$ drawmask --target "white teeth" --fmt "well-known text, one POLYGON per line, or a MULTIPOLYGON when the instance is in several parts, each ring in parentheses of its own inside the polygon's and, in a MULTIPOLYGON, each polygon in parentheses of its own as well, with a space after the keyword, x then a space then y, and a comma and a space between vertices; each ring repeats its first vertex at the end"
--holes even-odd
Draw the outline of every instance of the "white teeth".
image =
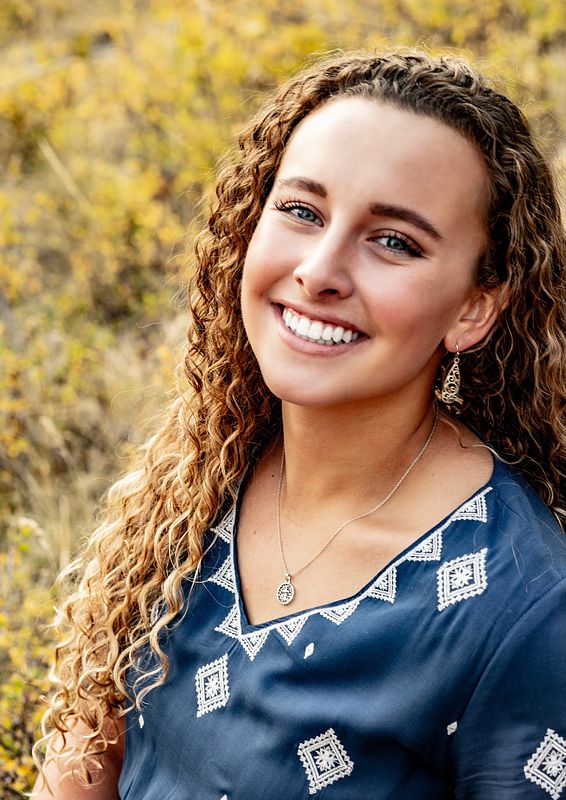
POLYGON ((309 339, 315 341, 321 338, 322 333, 323 329, 323 324, 319 321, 314 321, 310 324, 307 335, 309 339))
POLYGON ((359 338, 359 332, 339 326, 334 326, 326 324, 319 320, 312 320, 305 316, 300 316, 288 308, 284 308, 282 314, 285 325, 299 337, 314 342, 331 346, 340 343, 349 343, 359 338))

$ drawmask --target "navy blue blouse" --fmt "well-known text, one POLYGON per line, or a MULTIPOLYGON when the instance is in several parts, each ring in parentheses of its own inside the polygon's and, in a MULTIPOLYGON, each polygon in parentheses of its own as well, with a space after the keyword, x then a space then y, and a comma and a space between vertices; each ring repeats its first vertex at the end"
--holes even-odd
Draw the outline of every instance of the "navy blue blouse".
POLYGON ((212 531, 213 541, 180 621, 172 626, 164 645, 172 668, 166 683, 147 694, 142 710, 127 714, 126 753, 119 786, 121 800, 300 800, 313 795, 330 800, 538 800, 566 798, 566 536, 524 480, 498 461, 488 484, 394 560, 353 597, 258 625, 248 623, 242 600, 235 548, 237 503, 212 531))

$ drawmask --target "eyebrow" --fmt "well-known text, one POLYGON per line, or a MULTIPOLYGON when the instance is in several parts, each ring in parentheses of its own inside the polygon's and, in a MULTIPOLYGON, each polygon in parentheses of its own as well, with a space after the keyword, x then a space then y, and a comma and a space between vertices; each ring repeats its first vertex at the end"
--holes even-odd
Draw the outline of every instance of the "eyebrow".
MULTIPOLYGON (((425 232, 433 239, 437 241, 442 241, 443 237, 437 228, 428 220, 416 211, 400 206, 385 204, 375 202, 370 204, 369 208, 371 215, 389 217, 402 220, 417 227, 425 232)), ((310 192, 323 198, 327 198, 327 191, 323 184, 305 177, 292 177, 277 180, 277 184, 279 188, 291 188, 310 192)))
POLYGON ((435 240, 442 241, 443 237, 434 225, 419 213, 401 206, 383 204, 379 203, 372 203, 370 206, 370 214, 378 216, 383 216, 395 218, 409 223, 421 229, 435 240))
POLYGON ((277 182, 279 188, 292 188, 307 191, 323 198, 327 198, 327 191, 323 184, 305 177, 290 177, 292 178, 279 179, 277 182))

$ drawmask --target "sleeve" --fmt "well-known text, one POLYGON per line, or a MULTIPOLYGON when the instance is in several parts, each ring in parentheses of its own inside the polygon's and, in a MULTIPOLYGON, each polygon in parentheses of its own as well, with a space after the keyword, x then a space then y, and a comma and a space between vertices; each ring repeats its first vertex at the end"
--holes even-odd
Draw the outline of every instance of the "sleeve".
POLYGON ((456 800, 566 800, 566 579, 562 579, 527 609, 511 628, 488 663, 458 723, 452 743, 451 760, 455 778, 456 800))

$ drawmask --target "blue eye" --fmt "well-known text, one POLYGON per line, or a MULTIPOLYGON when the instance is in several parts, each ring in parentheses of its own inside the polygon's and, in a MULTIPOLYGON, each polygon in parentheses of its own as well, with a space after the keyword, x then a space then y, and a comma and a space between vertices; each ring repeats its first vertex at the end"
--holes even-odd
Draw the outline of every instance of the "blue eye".
POLYGON ((393 236, 388 236, 383 238, 387 239, 386 240, 386 246, 394 250, 399 250, 403 251, 407 249, 406 243, 397 237, 393 236))
POLYGON ((312 223, 318 226, 322 226, 322 221, 319 216, 314 210, 300 202, 296 201, 284 201, 286 202, 277 201, 274 205, 277 210, 294 217, 303 222, 312 223))
POLYGON ((289 209, 290 213, 305 221, 314 221, 317 219, 317 215, 310 209, 306 207, 302 206, 296 206, 295 208, 289 209))
POLYGON ((392 232, 388 233, 384 233, 374 238, 374 240, 387 250, 394 253, 404 254, 416 257, 422 257, 422 250, 409 238, 399 233, 392 232))

